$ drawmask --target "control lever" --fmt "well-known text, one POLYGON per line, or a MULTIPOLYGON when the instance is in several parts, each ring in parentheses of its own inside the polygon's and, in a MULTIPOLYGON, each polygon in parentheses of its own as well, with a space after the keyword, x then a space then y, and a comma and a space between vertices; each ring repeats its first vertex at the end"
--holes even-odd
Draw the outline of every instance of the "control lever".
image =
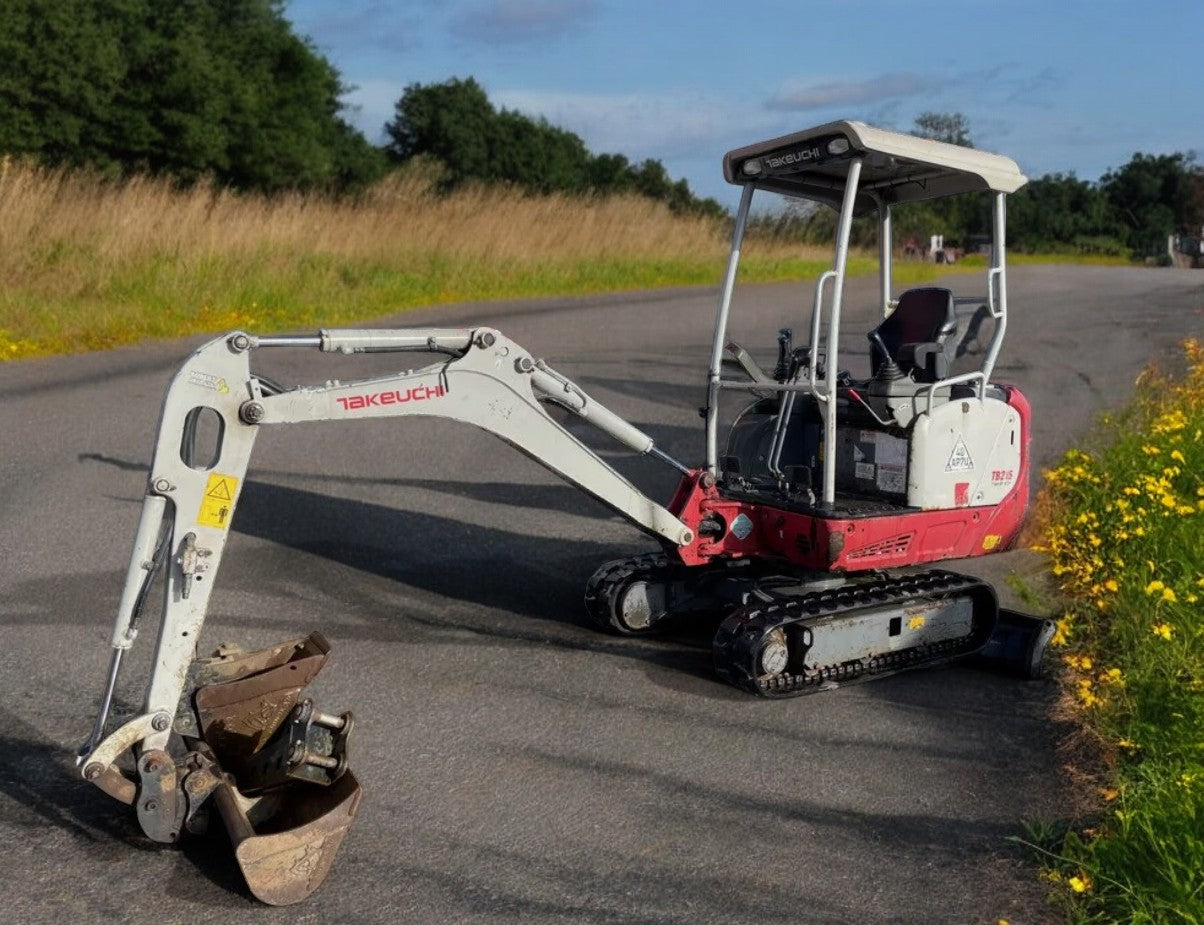
POLYGON ((774 377, 777 382, 784 383, 788 381, 791 373, 792 345, 793 333, 791 328, 787 327, 779 330, 778 339, 778 360, 774 372, 774 377))

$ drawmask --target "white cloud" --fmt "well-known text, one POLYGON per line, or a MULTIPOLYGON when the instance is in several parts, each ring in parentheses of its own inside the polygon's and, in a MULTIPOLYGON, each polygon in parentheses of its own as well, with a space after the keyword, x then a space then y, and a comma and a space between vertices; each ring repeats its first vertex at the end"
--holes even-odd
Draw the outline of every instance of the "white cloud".
POLYGON ((536 117, 543 116, 551 123, 579 134, 594 153, 622 153, 634 161, 653 156, 658 159, 695 152, 701 145, 710 149, 716 139, 727 136, 733 124, 747 123, 748 113, 718 99, 684 93, 581 93, 529 90, 490 91, 490 97, 497 105, 536 117))
MULTIPOLYGON (((539 118, 579 135, 593 153, 620 153, 637 163, 648 157, 668 162, 675 158, 704 156, 716 162, 726 148, 745 144, 762 135, 782 132, 776 116, 760 110, 738 106, 725 100, 689 93, 590 93, 531 90, 497 90, 487 87, 488 98, 496 106, 539 118)), ((347 77, 346 82, 355 88, 343 98, 349 108, 346 118, 376 144, 382 140, 382 126, 394 117, 395 105, 405 91, 406 84, 395 81, 347 77)))
POLYGON ((584 22, 592 18, 597 10, 597 0, 489 0, 464 10, 452 20, 451 27, 454 34, 469 40, 484 43, 523 43, 550 39, 573 32, 584 22))
POLYGON ((862 80, 844 80, 804 83, 797 82, 785 86, 767 101, 766 105, 769 109, 798 111, 861 104, 879 103, 917 95, 938 88, 943 82, 935 76, 906 72, 885 74, 862 80))

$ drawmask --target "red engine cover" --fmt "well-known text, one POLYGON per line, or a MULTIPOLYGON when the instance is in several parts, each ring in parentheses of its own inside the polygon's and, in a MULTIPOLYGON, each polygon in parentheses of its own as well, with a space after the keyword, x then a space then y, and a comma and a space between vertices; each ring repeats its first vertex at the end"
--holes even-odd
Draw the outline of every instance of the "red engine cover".
POLYGON ((1019 413, 1021 425, 1020 469, 1012 489, 998 505, 917 511, 867 517, 826 516, 821 513, 802 513, 723 496, 704 469, 684 476, 669 507, 696 535, 695 542, 676 551, 684 565, 699 565, 715 558, 761 557, 783 559, 809 569, 846 572, 905 566, 953 558, 966 558, 1010 549, 1018 538, 1029 501, 1031 405, 1017 388, 1004 386, 1006 401, 1019 413), (697 528, 707 517, 718 518, 725 527, 720 536, 700 536, 697 528))

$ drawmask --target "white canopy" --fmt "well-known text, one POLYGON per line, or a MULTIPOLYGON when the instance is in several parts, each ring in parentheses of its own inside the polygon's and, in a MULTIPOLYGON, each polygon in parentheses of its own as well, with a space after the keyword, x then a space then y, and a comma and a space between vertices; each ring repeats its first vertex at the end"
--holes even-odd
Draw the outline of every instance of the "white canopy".
POLYGON ((858 213, 877 208, 876 196, 889 205, 979 190, 1012 193, 1028 181, 1011 158, 970 148, 876 128, 857 121, 838 121, 730 151, 724 156, 724 174, 727 181, 742 185, 750 183, 791 196, 816 200, 840 208, 850 159, 864 159, 856 204, 858 213))

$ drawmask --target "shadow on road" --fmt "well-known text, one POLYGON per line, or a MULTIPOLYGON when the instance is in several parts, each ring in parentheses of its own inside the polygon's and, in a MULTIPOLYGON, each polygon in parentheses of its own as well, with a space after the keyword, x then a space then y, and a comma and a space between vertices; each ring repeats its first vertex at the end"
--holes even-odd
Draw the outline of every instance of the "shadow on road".
POLYGON ((0 804, 6 827, 36 829, 49 824, 79 840, 97 844, 117 840, 148 849, 152 847, 141 835, 127 807, 101 795, 76 772, 73 757, 10 710, 0 708, 0 804))

